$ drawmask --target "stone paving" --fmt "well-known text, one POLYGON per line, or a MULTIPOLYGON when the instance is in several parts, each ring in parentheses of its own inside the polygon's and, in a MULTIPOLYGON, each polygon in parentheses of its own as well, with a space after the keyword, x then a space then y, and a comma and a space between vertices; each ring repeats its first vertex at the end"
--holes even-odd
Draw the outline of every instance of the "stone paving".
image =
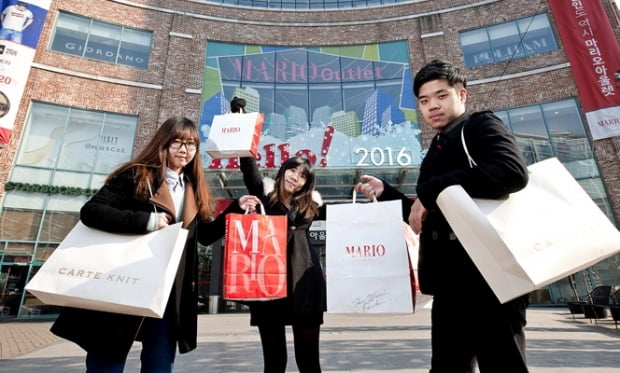
MULTIPOLYGON (((359 373, 427 373, 430 362, 430 310, 421 307, 413 315, 343 315, 327 314, 321 336, 321 360, 324 373, 354 372, 359 373)), ((566 307, 543 308, 533 307, 528 310, 528 325, 526 329, 528 359, 531 373, 620 373, 620 329, 616 329, 612 319, 601 320, 594 324, 581 316, 573 320, 566 307)), ((249 326, 249 315, 245 313, 199 315, 198 349, 188 354, 178 355, 174 372, 239 373, 262 373, 262 357, 257 329, 249 326)), ((74 344, 56 337, 49 332, 50 321, 0 321, 0 372, 45 373, 76 373, 84 371, 84 352, 74 344)), ((136 344, 130 353, 125 373, 139 373, 139 344, 136 344)), ((289 356, 288 372, 296 372, 291 334, 288 330, 289 356)))

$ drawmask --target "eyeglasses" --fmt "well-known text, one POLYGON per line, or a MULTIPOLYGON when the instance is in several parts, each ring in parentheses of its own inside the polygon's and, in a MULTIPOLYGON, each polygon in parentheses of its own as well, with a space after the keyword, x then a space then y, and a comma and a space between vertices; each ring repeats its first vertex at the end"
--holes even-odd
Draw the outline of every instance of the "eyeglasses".
POLYGON ((197 143, 193 141, 188 141, 174 140, 170 143, 169 148, 173 150, 177 150, 181 148, 181 146, 185 145, 188 152, 189 151, 195 151, 197 148, 197 143))

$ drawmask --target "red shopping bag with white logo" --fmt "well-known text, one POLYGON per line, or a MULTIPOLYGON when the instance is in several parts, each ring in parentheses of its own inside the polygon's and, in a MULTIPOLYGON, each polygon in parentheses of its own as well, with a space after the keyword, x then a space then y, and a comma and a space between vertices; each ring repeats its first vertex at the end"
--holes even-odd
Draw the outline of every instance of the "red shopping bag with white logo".
POLYGON ((213 119, 206 144, 206 152, 214 158, 247 157, 253 157, 257 155, 264 119, 263 113, 254 112, 252 113, 229 113, 221 115, 215 115, 213 119))
POLYGON ((269 300, 287 297, 287 217, 261 214, 237 214, 231 213, 226 216, 226 230, 224 256, 224 274, 223 297, 228 300, 269 300))
POLYGON ((414 286, 403 226, 401 200, 376 202, 328 205, 326 224, 326 269, 327 291, 327 313, 410 313, 414 311, 413 302, 414 286))

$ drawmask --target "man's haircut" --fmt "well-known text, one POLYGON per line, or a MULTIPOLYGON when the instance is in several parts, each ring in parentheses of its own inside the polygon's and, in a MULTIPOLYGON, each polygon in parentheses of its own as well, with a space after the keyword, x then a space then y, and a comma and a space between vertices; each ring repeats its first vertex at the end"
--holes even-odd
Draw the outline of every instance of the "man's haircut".
POLYGON ((459 68, 447 62, 439 60, 433 60, 422 68, 415 76, 413 87, 416 98, 419 97, 419 91, 421 86, 429 81, 438 80, 446 80, 451 87, 462 85, 463 88, 466 88, 466 78, 459 68))

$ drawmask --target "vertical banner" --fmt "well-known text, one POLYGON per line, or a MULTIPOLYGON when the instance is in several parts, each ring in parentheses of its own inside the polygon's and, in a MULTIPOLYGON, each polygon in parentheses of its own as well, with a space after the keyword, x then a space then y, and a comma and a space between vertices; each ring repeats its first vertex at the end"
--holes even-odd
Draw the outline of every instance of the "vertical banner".
POLYGON ((1 0, 2 11, 0 15, 1 24, 0 35, 0 144, 8 143, 25 86, 28 77, 39 38, 52 0, 28 0, 24 1, 8 0, 1 0))
POLYGON ((620 82, 615 80, 620 74, 620 48, 604 8, 600 0, 550 0, 549 2, 571 66, 580 98, 586 113, 586 117, 594 140, 616 136, 620 136, 620 94, 619 90, 620 82))

